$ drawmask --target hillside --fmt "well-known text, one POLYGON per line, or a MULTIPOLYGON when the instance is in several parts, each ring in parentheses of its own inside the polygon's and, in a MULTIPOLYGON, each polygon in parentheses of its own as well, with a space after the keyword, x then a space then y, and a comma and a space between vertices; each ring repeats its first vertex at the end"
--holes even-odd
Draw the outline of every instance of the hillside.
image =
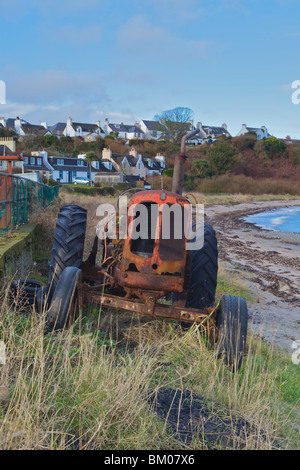
MULTIPOLYGON (((280 194, 299 194, 300 166, 300 142, 287 143, 274 137, 261 141, 257 140, 255 135, 250 133, 244 136, 230 138, 222 137, 214 142, 186 148, 187 157, 185 185, 187 190, 195 190, 207 193, 245 193, 259 194, 263 193, 280 194)), ((81 139, 62 138, 58 139, 54 136, 46 136, 27 139, 17 143, 18 150, 28 154, 33 150, 47 150, 50 155, 76 156, 80 153, 93 150, 100 159, 103 147, 110 147, 114 154, 127 154, 132 146, 144 157, 153 157, 159 153, 165 156, 168 169, 165 173, 164 182, 166 189, 170 189, 170 178, 174 161, 174 156, 180 152, 179 146, 169 142, 160 142, 148 140, 131 140, 128 146, 122 139, 104 138, 99 138, 94 142, 85 142, 81 139)), ((160 178, 155 177, 150 179, 154 187, 160 187, 160 178)))

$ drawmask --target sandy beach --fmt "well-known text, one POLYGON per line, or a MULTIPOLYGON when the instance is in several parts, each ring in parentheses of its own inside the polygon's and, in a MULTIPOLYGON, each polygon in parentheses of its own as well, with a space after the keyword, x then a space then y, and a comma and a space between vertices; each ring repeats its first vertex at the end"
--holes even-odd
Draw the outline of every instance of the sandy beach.
POLYGON ((212 224, 216 231, 218 239, 220 261, 226 270, 233 273, 247 287, 253 299, 247 301, 249 314, 249 327, 254 333, 258 334, 266 341, 292 352, 293 341, 300 340, 300 234, 263 230, 252 224, 244 222, 241 218, 247 215, 256 213, 271 209, 295 206, 300 206, 300 199, 289 201, 273 201, 216 205, 210 206, 205 209, 206 221, 212 224))

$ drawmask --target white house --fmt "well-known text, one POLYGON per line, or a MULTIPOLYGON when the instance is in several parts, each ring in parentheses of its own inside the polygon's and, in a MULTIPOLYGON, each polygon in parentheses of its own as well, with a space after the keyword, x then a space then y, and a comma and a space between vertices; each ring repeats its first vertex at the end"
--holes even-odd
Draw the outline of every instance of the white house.
POLYGON ((106 118, 105 121, 103 128, 105 135, 110 135, 111 133, 115 133, 119 138, 123 139, 128 140, 136 138, 145 138, 144 132, 140 128, 136 122, 134 125, 130 124, 124 124, 123 122, 119 124, 114 124, 109 122, 108 118, 106 118))
POLYGON ((64 130, 62 132, 63 135, 67 137, 84 137, 90 135, 100 136, 104 137, 104 132, 102 128, 101 127, 101 122, 97 120, 94 124, 84 123, 73 122, 71 117, 70 116, 67 120, 64 130))
POLYGON ((241 136, 246 134, 250 132, 252 132, 256 134, 258 140, 262 140, 271 137, 271 136, 268 132, 267 128, 264 126, 260 127, 262 128, 257 128, 249 127, 245 124, 243 124, 242 127, 241 131, 237 134, 237 136, 241 136))
POLYGON ((10 118, 6 119, 3 116, 0 120, 0 123, 2 126, 14 131, 20 136, 38 136, 51 135, 51 131, 47 128, 47 124, 44 122, 39 125, 31 124, 25 120, 18 117, 15 119, 10 118))
POLYGON ((145 139, 150 139, 159 140, 162 136, 163 133, 161 124, 158 121, 142 120, 139 122, 139 126, 145 135, 145 139))
POLYGON ((227 137, 231 136, 227 128, 226 122, 220 126, 203 125, 200 121, 198 125, 198 126, 200 130, 199 137, 203 139, 208 139, 209 137, 213 139, 215 139, 223 135, 227 137))
POLYGON ((53 179, 57 180, 61 183, 73 183, 74 178, 79 177, 83 177, 88 179, 94 181, 94 176, 97 171, 96 164, 91 166, 91 173, 88 164, 83 158, 57 157, 51 155, 48 160, 53 169, 53 179))

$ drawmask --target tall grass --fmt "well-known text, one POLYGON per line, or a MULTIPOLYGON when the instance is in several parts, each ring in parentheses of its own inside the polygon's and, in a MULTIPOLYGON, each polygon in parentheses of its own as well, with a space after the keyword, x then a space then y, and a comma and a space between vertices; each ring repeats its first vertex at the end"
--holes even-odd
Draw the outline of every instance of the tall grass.
MULTIPOLYGON (((211 413, 231 419, 233 437, 236 417, 245 419, 250 424, 244 435, 234 438, 234 447, 248 449, 258 448, 270 449, 279 444, 284 447, 293 445, 285 430, 289 422, 287 403, 283 408, 281 384, 277 383, 278 372, 271 352, 264 350, 261 343, 250 338, 247 356, 240 371, 235 375, 216 358, 216 353, 208 348, 202 336, 195 326, 186 332, 173 322, 143 320, 127 322, 131 315, 119 316, 119 325, 125 320, 126 328, 105 331, 97 329, 107 314, 92 308, 69 331, 57 332, 44 336, 44 315, 31 310, 21 310, 18 302, 11 303, 5 291, 2 297, 0 339, 5 342, 7 359, 5 365, 0 366, 0 449, 164 449, 187 448, 173 437, 167 428, 150 409, 147 400, 149 392, 164 387, 183 390, 187 389, 205 398, 211 409, 211 413)), ((203 448, 203 443, 198 435, 190 448, 203 448)), ((117 313, 112 312, 109 317, 116 320, 117 313)))
MULTIPOLYGON (((105 312, 91 306, 70 330, 44 336, 45 312, 40 314, 16 301, 11 302, 7 289, 0 294, 0 340, 6 344, 6 364, 0 366, 0 449, 186 449, 187 445, 179 442, 162 421, 151 411, 147 400, 149 393, 164 387, 189 391, 206 399, 212 413, 232 421, 233 447, 247 449, 298 448, 300 441, 295 429, 296 409, 299 404, 299 374, 289 357, 285 358, 263 345, 261 341, 249 335, 246 354, 240 371, 234 375, 218 358, 216 352, 208 348, 205 340, 195 326, 185 332, 174 322, 153 321, 115 312, 105 312), (242 437, 234 434, 236 418, 242 418, 249 424, 242 437)), ((95 212, 101 198, 63 194, 59 203, 50 210, 34 215, 48 230, 42 243, 46 246, 54 231, 57 213, 61 204, 77 204, 88 209, 88 239, 92 240, 95 233, 95 212)), ((217 297, 227 292, 245 297, 246 287, 220 270, 217 297)), ((196 436, 190 448, 197 449, 205 448, 202 438, 196 436)))

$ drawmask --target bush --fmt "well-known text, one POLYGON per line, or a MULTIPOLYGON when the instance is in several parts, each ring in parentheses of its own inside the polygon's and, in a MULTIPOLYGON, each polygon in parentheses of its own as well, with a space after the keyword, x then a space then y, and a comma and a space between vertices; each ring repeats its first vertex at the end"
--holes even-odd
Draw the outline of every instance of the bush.
POLYGON ((276 155, 281 154, 285 151, 286 147, 286 144, 278 139, 274 137, 269 138, 262 143, 264 143, 264 147, 268 155, 271 159, 276 155))
POLYGON ((251 177, 247 177, 243 175, 232 175, 228 174, 207 179, 193 178, 186 178, 184 188, 185 190, 199 192, 207 194, 250 194, 255 195, 266 194, 283 195, 281 194, 300 195, 300 188, 297 180, 287 180, 268 178, 255 179, 251 177))
POLYGON ((236 152, 234 148, 230 145, 228 143, 216 141, 214 144, 209 147, 207 153, 212 169, 215 174, 219 175, 223 174, 231 168, 234 162, 234 157, 236 152))
POLYGON ((93 186, 93 187, 82 185, 73 185, 75 186, 64 185, 64 186, 67 190, 71 189, 72 192, 78 193, 91 196, 100 195, 110 196, 114 196, 116 192, 115 188, 111 186, 107 186, 101 187, 93 186))
POLYGON ((163 176, 173 177, 174 169, 172 168, 170 168, 163 171, 163 176))

